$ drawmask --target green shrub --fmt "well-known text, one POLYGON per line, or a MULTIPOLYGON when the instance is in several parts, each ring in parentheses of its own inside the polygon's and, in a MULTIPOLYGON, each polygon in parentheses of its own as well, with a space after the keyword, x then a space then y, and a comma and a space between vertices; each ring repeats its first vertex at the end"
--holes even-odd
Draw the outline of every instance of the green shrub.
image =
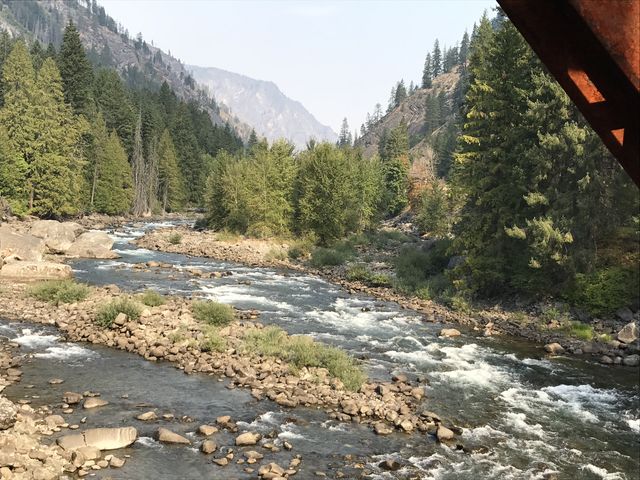
POLYGON ((182 241, 182 235, 176 232, 175 232, 171 234, 168 239, 169 243, 173 245, 177 245, 181 243, 182 241))
POLYGON ((399 290, 411 293, 426 287, 434 287, 428 284, 430 277, 441 275, 448 264, 449 259, 447 253, 449 245, 449 241, 443 240, 437 242, 427 251, 413 247, 405 247, 400 251, 395 260, 395 264, 397 283, 399 290))
POLYGON ((574 289, 568 295, 572 303, 587 310, 594 315, 605 315, 613 313, 618 309, 633 303, 638 297, 638 286, 640 282, 639 268, 607 267, 588 274, 576 274, 574 289))
POLYGON ((330 347, 318 342, 307 336, 288 336, 285 331, 273 326, 262 329, 257 329, 246 332, 244 338, 245 349, 253 353, 284 359, 295 368, 312 367, 326 368, 332 376, 340 379, 348 390, 357 391, 362 385, 366 378, 357 361, 338 348, 330 347))
POLYGON ((288 255, 291 259, 295 260, 307 258, 311 256, 311 253, 314 247, 314 239, 308 236, 304 236, 293 241, 289 247, 288 251, 288 255))
POLYGON ((110 302, 99 308, 96 314, 95 320, 97 324, 103 327, 110 327, 120 312, 126 314, 129 319, 135 320, 139 319, 142 309, 139 303, 127 298, 123 298, 121 299, 117 299, 110 302))
POLYGON ((152 290, 146 290, 138 296, 138 297, 143 304, 150 307, 154 307, 162 305, 165 303, 165 297, 157 292, 152 290))
POLYGON ((216 233, 216 240, 221 242, 232 243, 239 241, 242 237, 237 233, 227 230, 223 230, 216 233))
POLYGON ((319 247, 314 250, 310 262, 311 266, 317 268, 328 266, 336 266, 341 265, 347 261, 350 256, 348 253, 343 250, 332 248, 319 247))
POLYGON ((359 281, 368 282, 372 275, 370 271, 362 264, 356 264, 348 268, 346 275, 347 280, 352 281, 359 281))
POLYGON ((225 326, 232 322, 234 318, 234 312, 231 306, 213 301, 194 301, 192 304, 192 311, 195 318, 199 321, 210 325, 219 326, 225 326))
POLYGON ((272 248, 266 253, 265 258, 268 261, 285 261, 287 258, 287 253, 283 250, 279 248, 272 248))
POLYGON ((58 305, 61 303, 71 303, 84 300, 88 295, 90 291, 89 287, 83 284, 78 283, 72 280, 51 280, 38 283, 28 290, 29 295, 37 299, 58 305))
POLYGON ((226 348, 226 341, 219 333, 218 329, 214 327, 208 326, 203 331, 204 335, 204 339, 200 342, 200 349, 204 352, 224 352, 226 348))

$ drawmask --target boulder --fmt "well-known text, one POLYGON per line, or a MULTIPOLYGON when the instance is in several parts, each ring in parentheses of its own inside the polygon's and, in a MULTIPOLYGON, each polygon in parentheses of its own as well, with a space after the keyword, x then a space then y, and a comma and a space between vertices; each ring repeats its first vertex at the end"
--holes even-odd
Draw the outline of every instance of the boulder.
POLYGON ((211 440, 204 440, 201 445, 201 451, 206 454, 210 454, 215 452, 217 448, 217 446, 215 442, 211 440))
POLYGON ((640 364, 640 355, 636 354, 635 354, 625 357, 622 361, 622 363, 627 366, 633 366, 631 367, 639 366, 640 364))
POLYGON ((395 460, 391 459, 389 459, 382 461, 378 466, 382 469, 388 471, 396 471, 400 469, 401 468, 401 464, 395 460))
POLYGON ((139 415, 136 417, 138 420, 145 421, 152 421, 157 419, 157 417, 156 413, 152 411, 148 411, 139 415))
POLYGON ((16 233, 6 226, 0 226, 0 257, 7 257, 13 255, 24 261, 30 261, 37 262, 43 259, 45 248, 45 243, 42 239, 29 234, 16 233))
POLYGON ((15 404, 4 397, 0 397, 0 430, 4 430, 12 427, 15 423, 18 409, 15 404))
POLYGON ((442 425, 439 425, 436 434, 438 441, 445 441, 452 440, 454 437, 454 432, 451 430, 447 428, 442 425))
POLYGON ((374 430, 376 434, 381 435, 388 435, 392 433, 393 433, 393 429, 389 426, 383 422, 379 422, 374 425, 374 430))
POLYGON ((254 445, 260 440, 261 436, 260 434, 251 432, 245 432, 237 437, 235 441, 236 446, 249 446, 254 445))
POLYGON ((560 354, 564 353, 564 348, 558 343, 553 342, 555 343, 550 343, 545 345, 544 347, 545 351, 551 354, 560 354))
POLYGON ((460 331, 456 329, 452 328, 445 328, 440 331, 440 336, 445 337, 456 337, 461 335, 460 331))
POLYGON ((122 427, 118 428, 98 428, 86 430, 85 432, 63 436, 57 439, 57 444, 65 450, 75 450, 87 446, 96 448, 100 450, 109 450, 123 448, 132 444, 137 439, 137 430, 133 427, 122 427))
POLYGON ((73 392, 65 392, 63 395, 63 401, 68 404, 76 404, 80 402, 83 398, 83 395, 79 393, 73 392))
POLYGON ((83 408, 88 409, 96 408, 99 407, 104 406, 109 404, 109 402, 103 399, 96 397, 92 397, 88 398, 84 401, 83 408))
POLYGON ((184 437, 165 428, 158 428, 158 441, 166 443, 182 444, 191 445, 191 441, 184 437))
POLYGON ((68 257, 79 258, 77 257, 86 258, 109 259, 118 258, 117 254, 111 251, 114 241, 109 235, 103 232, 95 231, 89 231, 80 235, 70 247, 66 253, 68 257))
POLYGON ((216 427, 209 425, 201 425, 198 429, 199 433, 205 436, 209 436, 219 431, 216 427))
POLYGON ((20 261, 9 263, 2 266, 0 270, 0 277, 6 278, 36 280, 59 279, 71 278, 73 274, 71 267, 68 265, 51 262, 33 261, 20 261))
POLYGON ((60 222, 53 220, 40 220, 33 223, 30 229, 29 233, 34 236, 43 239, 48 250, 52 253, 66 253, 74 242, 78 232, 82 231, 82 227, 76 223, 70 222, 60 222))
POLYGON ((632 322, 633 320, 633 312, 627 307, 622 307, 616 311, 616 316, 622 320, 626 322, 632 322))
POLYGON ((122 459, 118 457, 113 456, 109 461, 109 466, 112 468, 121 468, 125 463, 125 459, 122 459))
POLYGON ((626 325, 618 332, 617 337, 618 340, 626 344, 630 344, 635 342, 638 338, 638 328, 636 324, 632 321, 626 325))

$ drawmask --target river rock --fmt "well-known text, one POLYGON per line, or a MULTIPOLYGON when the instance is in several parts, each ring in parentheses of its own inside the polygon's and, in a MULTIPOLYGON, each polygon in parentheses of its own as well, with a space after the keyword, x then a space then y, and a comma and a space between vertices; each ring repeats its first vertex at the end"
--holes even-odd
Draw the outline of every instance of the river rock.
POLYGON ((251 432, 245 432, 237 437, 235 441, 236 446, 249 446, 254 445, 260 440, 261 436, 260 434, 251 432))
POLYGON ((123 448, 132 444, 137 439, 137 430, 133 427, 122 427, 118 428, 98 428, 86 430, 85 432, 63 436, 57 439, 58 445, 66 450, 74 450, 86 446, 94 447, 100 450, 107 450, 123 448))
POLYGON ((201 451, 206 454, 210 454, 215 452, 217 448, 217 446, 215 442, 211 440, 204 440, 201 445, 201 451))
POLYGON ((616 311, 616 316, 622 320, 626 322, 632 322, 633 320, 633 313, 628 307, 624 307, 619 309, 616 311))
POLYGON ((138 420, 145 421, 152 421, 157 419, 157 417, 156 413, 152 411, 148 411, 139 415, 136 417, 138 420))
POLYGON ((83 460, 81 464, 82 464, 86 461, 95 460, 101 458, 101 452, 98 448, 90 446, 86 446, 84 447, 80 447, 76 452, 81 455, 83 460))
POLYGON ((122 459, 118 457, 113 456, 109 461, 109 466, 112 468, 121 468, 125 463, 125 459, 122 459))
POLYGON ((445 328, 440 331, 440 336, 445 337, 456 337, 461 335, 460 331, 456 329, 452 328, 445 328))
POLYGON ((159 442, 169 443, 182 444, 190 445, 192 443, 188 439, 180 435, 165 428, 160 427, 157 433, 159 442))
POLYGON ((67 256, 74 258, 86 258, 109 259, 118 258, 117 254, 111 251, 114 241, 109 235, 103 232, 91 231, 83 233, 79 236, 67 251, 67 256))
POLYGON ((374 425, 374 430, 376 434, 381 435, 389 435, 389 434, 393 433, 393 429, 389 426, 383 422, 379 422, 374 425))
POLYGON ((42 239, 29 234, 23 234, 12 231, 8 226, 0 226, 0 257, 6 257, 14 255, 19 259, 23 261, 29 261, 38 262, 43 259, 45 248, 45 243, 42 239))
POLYGON ((12 402, 4 397, 0 397, 0 430, 5 430, 12 427, 16 422, 18 409, 16 405, 12 402))
POLYGON ((83 398, 83 395, 75 392, 65 392, 63 395, 63 401, 68 404, 76 404, 80 402, 83 398))
POLYGON ((401 468, 401 464, 395 460, 391 459, 388 459, 383 461, 378 465, 381 469, 389 471, 396 471, 400 469, 401 468))
POLYGON ((34 236, 43 239, 48 250, 52 253, 66 253, 76 239, 76 234, 84 229, 79 224, 72 222, 60 222, 53 220, 39 220, 34 222, 31 226, 29 233, 34 236))
POLYGON ((34 261, 19 261, 5 264, 0 268, 0 277, 17 279, 42 280, 71 278, 73 274, 71 267, 68 265, 52 262, 34 261))
POLYGON ((560 354, 564 353, 564 348, 558 343, 553 342, 555 343, 550 343, 545 345, 544 347, 545 351, 551 354, 560 354))
POLYGON ((198 428, 198 432, 203 435, 208 436, 209 436, 219 431, 216 427, 209 425, 202 425, 198 428))
POLYGON ((622 363, 627 366, 632 366, 634 367, 640 365, 640 355, 636 354, 635 354, 625 357, 622 361, 622 363))
POLYGON ((445 441, 452 440, 454 437, 454 432, 451 430, 447 428, 442 425, 439 425, 437 430, 436 432, 436 436, 439 441, 445 441))
POLYGON ((617 337, 618 340, 626 344, 630 344, 635 342, 638 338, 638 328, 635 322, 632 321, 626 325, 618 332, 617 337))
POLYGON ((96 397, 92 397, 88 398, 84 401, 83 408, 88 409, 96 408, 99 407, 104 406, 109 404, 109 402, 103 399, 96 397))
POLYGON ((49 415, 44 418, 44 420, 46 424, 49 428, 53 428, 64 424, 65 422, 64 418, 62 416, 58 415, 49 415))

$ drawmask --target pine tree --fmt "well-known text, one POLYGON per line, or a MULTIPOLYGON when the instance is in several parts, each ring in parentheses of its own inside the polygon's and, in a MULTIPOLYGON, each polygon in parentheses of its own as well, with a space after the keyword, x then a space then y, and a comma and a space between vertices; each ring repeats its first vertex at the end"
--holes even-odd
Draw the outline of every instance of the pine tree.
POLYGON ((422 88, 431 88, 432 84, 433 74, 432 62, 430 52, 426 56, 423 70, 422 79, 422 88))
POLYGON ((126 153, 116 132, 112 130, 99 150, 99 158, 95 160, 99 165, 96 184, 94 206, 96 211, 110 215, 120 215, 128 213, 132 207, 134 194, 131 168, 126 153))
POLYGON ((80 39, 79 33, 71 20, 65 29, 58 59, 58 64, 63 82, 65 99, 73 108, 76 113, 85 113, 91 100, 91 88, 93 80, 93 72, 92 68, 80 39))
POLYGON ((11 208, 13 213, 21 215, 26 212, 26 208, 28 193, 25 187, 25 182, 27 170, 27 166, 19 152, 15 151, 4 126, 0 125, 0 198, 6 200, 11 208))
POLYGON ((24 42, 20 39, 15 44, 4 62, 2 76, 4 87, 4 105, 0 113, 0 123, 9 139, 8 150, 5 154, 7 159, 12 159, 13 165, 3 168, 3 194, 13 196, 10 200, 13 210, 18 213, 25 213, 28 207, 31 190, 29 170, 34 158, 35 144, 39 130, 34 99, 36 95, 35 74, 30 57, 24 42))
POLYGON ((174 212, 180 210, 184 204, 184 187, 181 173, 178 166, 177 155, 169 132, 166 128, 161 135, 158 148, 159 162, 159 198, 162 210, 165 212, 170 211, 174 212))
POLYGON ((466 30, 465 31, 460 46, 458 60, 461 65, 465 65, 467 61, 468 54, 469 48, 469 36, 466 30))
POLYGON ((396 86, 394 102, 394 107, 397 107, 406 99, 407 95, 407 91, 404 82, 404 80, 401 80, 396 86))
POLYGON ((399 126, 393 129, 384 140, 384 147, 381 151, 382 163, 382 167, 384 174, 386 194, 385 195, 385 203, 386 211, 391 215, 396 215, 402 211, 408 204, 408 192, 409 184, 408 180, 409 160, 408 152, 409 148, 407 124, 403 117, 399 126))
POLYGON ((431 60, 432 70, 432 77, 435 78, 442 72, 442 61, 441 52, 438 39, 436 39, 434 43, 431 60))
POLYGON ((346 116, 343 120, 342 124, 337 143, 338 146, 342 148, 345 147, 349 147, 353 144, 352 135, 348 123, 346 116))
POLYGON ((135 124, 135 114, 128 94, 116 70, 102 69, 97 72, 93 89, 93 96, 104 117, 108 131, 115 129, 122 141, 125 148, 128 152, 132 152, 134 126, 135 124))
POLYGON ((82 174, 85 163, 80 145, 80 141, 85 128, 75 117, 71 109, 65 102, 61 77, 55 62, 51 59, 46 59, 38 73, 35 101, 36 120, 39 134, 32 145, 34 149, 33 160, 30 165, 29 174, 31 182, 30 209, 36 215, 47 217, 57 217, 75 214, 81 210, 81 200, 85 186, 82 174))
POLYGON ((391 90, 390 96, 387 109, 387 113, 389 113, 395 109, 396 105, 395 100, 396 102, 396 86, 393 86, 391 90))
POLYGON ((146 170, 146 164, 143 149, 142 126, 142 116, 140 112, 138 116, 134 133, 132 160, 131 162, 132 168, 134 193, 133 212, 134 216, 142 216, 149 214, 148 194, 146 189, 147 185, 147 179, 145 178, 146 170))

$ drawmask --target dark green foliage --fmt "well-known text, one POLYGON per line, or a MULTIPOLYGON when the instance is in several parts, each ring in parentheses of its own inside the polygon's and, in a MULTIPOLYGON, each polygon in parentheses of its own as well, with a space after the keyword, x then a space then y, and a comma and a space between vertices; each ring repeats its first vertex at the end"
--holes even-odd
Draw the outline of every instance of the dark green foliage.
POLYGON ((450 242, 447 240, 442 240, 437 242, 427 250, 410 246, 402 249, 395 260, 396 275, 398 282, 397 286, 402 290, 412 292, 416 292, 427 285, 431 277, 441 275, 447 266, 449 261, 448 249, 450 248, 450 242))
POLYGON ((421 194, 419 208, 416 218, 416 222, 421 232, 429 234, 436 237, 446 237, 450 231, 452 219, 452 210, 451 201, 448 197, 445 185, 437 180, 427 185, 421 194))
POLYGON ((233 308, 228 305, 212 301, 194 301, 192 304, 192 311, 195 319, 206 324, 216 326, 225 326, 232 322, 234 318, 234 313, 233 308))
POLYGON ((312 267, 319 268, 327 266, 336 266, 341 265, 354 255, 353 251, 349 249, 340 247, 334 248, 317 247, 312 253, 311 259, 309 263, 312 267))
POLYGON ((142 309, 139 303, 127 298, 122 298, 111 301, 99 308, 96 313, 95 322, 100 326, 106 328, 111 327, 118 314, 123 313, 131 320, 135 320, 139 319, 142 309))
POLYGON ((402 211, 408 204, 408 195, 409 183, 408 179, 409 163, 409 145, 407 125, 403 119, 398 127, 395 128, 388 133, 384 132, 383 137, 380 142, 380 155, 382 159, 382 166, 384 177, 385 190, 383 200, 384 208, 389 215, 396 215, 402 211))
POLYGON ((76 114, 85 113, 91 101, 91 88, 93 80, 93 69, 86 55, 80 39, 79 32, 71 21, 64 30, 63 39, 58 58, 58 65, 63 84, 65 101, 70 104, 76 114))
POLYGON ((586 309, 594 315, 610 315, 620 308, 634 303, 638 297, 638 285, 640 285, 640 275, 637 267, 609 267, 595 270, 587 274, 576 274, 575 283, 569 294, 569 299, 574 303, 586 309))
POLYGON ((173 245, 177 245, 181 243, 182 241, 182 235, 178 233, 172 233, 169 237, 168 239, 169 243, 173 245))
POLYGON ((84 284, 78 283, 72 280, 53 280, 41 282, 29 288, 28 293, 31 297, 57 305, 64 303, 75 303, 83 300, 90 294, 90 288, 84 284))

